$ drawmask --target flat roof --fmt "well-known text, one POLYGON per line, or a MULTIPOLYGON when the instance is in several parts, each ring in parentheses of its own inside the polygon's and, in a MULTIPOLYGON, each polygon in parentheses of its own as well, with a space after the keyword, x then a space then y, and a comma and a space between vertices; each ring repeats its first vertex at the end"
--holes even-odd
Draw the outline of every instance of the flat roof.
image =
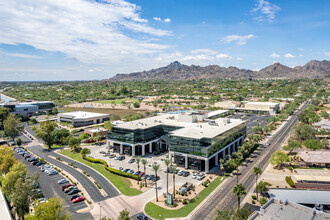
POLYGON ((247 102, 244 104, 258 105, 264 105, 275 106, 279 104, 280 103, 268 102, 247 102))
POLYGON ((227 111, 229 110, 218 110, 214 111, 207 113, 207 118, 208 118, 218 115, 225 113, 229 112, 227 111))
POLYGON ((326 182, 330 182, 330 176, 320 176, 304 175, 293 175, 294 179, 297 181, 317 181, 326 182))
POLYGON ((233 128, 241 124, 245 123, 245 121, 238 119, 219 118, 215 120, 210 120, 208 121, 191 123, 193 122, 183 122, 178 120, 178 114, 163 114, 157 116, 146 118, 120 124, 114 125, 114 127, 131 130, 140 129, 145 129, 153 127, 159 125, 166 125, 178 127, 182 128, 171 132, 171 135, 178 136, 187 137, 197 139, 204 138, 202 137, 208 138, 212 138, 233 128), (210 121, 215 122, 209 124, 210 121), (229 123, 226 122, 229 121, 229 123))
POLYGON ((93 128, 91 129, 87 129, 87 131, 94 133, 98 132, 107 131, 106 129, 102 128, 93 128))
POLYGON ((79 111, 76 111, 72 112, 62 113, 58 114, 58 116, 63 117, 70 117, 76 119, 84 119, 89 118, 100 117, 111 116, 108 114, 99 113, 91 112, 79 111))
POLYGON ((317 204, 330 205, 330 191, 328 190, 315 190, 295 189, 269 189, 269 194, 271 197, 275 197, 283 201, 288 200, 296 203, 305 204, 317 204))
POLYGON ((330 163, 330 151, 311 151, 303 150, 298 152, 298 156, 304 161, 307 163, 330 163))
POLYGON ((299 220, 303 219, 324 220, 328 220, 330 219, 330 215, 324 212, 314 210, 314 214, 312 208, 302 205, 293 202, 289 200, 285 201, 286 200, 280 200, 272 198, 272 199, 268 201, 265 205, 261 207, 260 211, 259 211, 251 216, 248 220, 255 220, 259 219, 266 220, 273 220, 277 219, 284 220, 299 220))

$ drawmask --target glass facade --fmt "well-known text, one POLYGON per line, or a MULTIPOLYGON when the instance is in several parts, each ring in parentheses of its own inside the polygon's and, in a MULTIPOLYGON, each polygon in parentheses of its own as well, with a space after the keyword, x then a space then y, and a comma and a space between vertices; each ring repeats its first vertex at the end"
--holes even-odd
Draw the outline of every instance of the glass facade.
POLYGON ((238 138, 246 134, 246 124, 244 123, 237 126, 211 139, 209 138, 196 139, 192 138, 174 136, 170 135, 169 140, 169 150, 171 151, 206 157, 206 158, 210 156, 218 151, 238 138))
POLYGON ((143 143, 151 141, 156 139, 164 135, 169 133, 169 132, 177 129, 181 127, 179 127, 164 125, 158 125, 156 126, 144 129, 137 129, 133 130, 125 129, 117 127, 114 126, 110 135, 109 139, 120 141, 134 144, 137 143, 143 143))

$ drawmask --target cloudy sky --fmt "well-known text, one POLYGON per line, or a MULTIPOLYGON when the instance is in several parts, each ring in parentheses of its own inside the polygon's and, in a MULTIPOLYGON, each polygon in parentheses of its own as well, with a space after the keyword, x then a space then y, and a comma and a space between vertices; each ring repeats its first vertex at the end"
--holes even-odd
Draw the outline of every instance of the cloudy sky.
POLYGON ((303 65, 311 59, 330 60, 330 0, 324 0, 204 0, 46 0, 11 0, 9 1, 0 1, 0 81, 47 80, 82 80, 110 78, 118 73, 127 73, 160 67, 177 60, 184 64, 234 66, 257 70, 278 61, 289 66, 303 65))

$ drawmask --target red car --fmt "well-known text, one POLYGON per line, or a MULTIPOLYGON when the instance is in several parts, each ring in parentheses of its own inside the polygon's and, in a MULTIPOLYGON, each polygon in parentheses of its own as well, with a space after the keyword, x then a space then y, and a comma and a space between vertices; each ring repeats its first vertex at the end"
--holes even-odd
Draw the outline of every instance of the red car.
POLYGON ((94 141, 92 140, 87 139, 85 142, 86 143, 92 143, 94 141))
POLYGON ((85 197, 81 196, 78 197, 72 200, 72 203, 76 203, 82 201, 86 200, 85 199, 85 197))
POLYGON ((141 177, 146 173, 142 172, 137 176, 141 177))
POLYGON ((64 186, 62 186, 62 191, 63 191, 67 188, 71 186, 76 186, 73 184, 67 184, 64 186))

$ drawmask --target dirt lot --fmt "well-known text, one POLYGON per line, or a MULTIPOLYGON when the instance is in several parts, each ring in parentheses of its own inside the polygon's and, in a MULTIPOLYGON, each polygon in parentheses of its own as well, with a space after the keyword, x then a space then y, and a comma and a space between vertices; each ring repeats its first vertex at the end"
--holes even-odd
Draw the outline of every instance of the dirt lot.
POLYGON ((117 109, 99 108, 87 108, 83 107, 79 108, 67 107, 61 107, 63 108, 59 108, 59 110, 64 110, 65 112, 78 111, 86 111, 90 112, 103 113, 113 115, 118 115, 122 118, 130 114, 143 114, 147 111, 141 110, 123 109, 117 109))

